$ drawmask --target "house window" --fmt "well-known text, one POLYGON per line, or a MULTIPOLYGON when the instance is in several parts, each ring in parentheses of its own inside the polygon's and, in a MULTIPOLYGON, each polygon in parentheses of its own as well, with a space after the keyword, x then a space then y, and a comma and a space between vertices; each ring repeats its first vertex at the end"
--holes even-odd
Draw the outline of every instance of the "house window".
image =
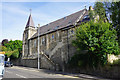
POLYGON ((42 40, 42 44, 46 43, 45 42, 45 38, 43 36, 42 40))
POLYGON ((54 35, 52 33, 52 39, 54 39, 54 35))
POLYGON ((36 39, 34 42, 34 47, 36 47, 36 39))
POLYGON ((25 39, 27 39, 28 38, 28 34, 26 33, 25 35, 25 39))
POLYGON ((58 31, 56 36, 59 37, 59 33, 58 31))

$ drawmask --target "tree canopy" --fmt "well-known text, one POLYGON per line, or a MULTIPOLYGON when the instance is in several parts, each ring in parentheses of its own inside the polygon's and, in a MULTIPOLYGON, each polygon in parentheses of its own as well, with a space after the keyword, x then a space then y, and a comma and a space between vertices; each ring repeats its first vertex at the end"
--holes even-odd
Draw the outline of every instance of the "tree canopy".
POLYGON ((94 9, 95 15, 99 15, 100 20, 106 20, 106 12, 104 6, 105 5, 101 2, 96 2, 94 6, 94 9))
POLYGON ((115 27, 117 31, 117 33, 119 44, 120 46, 120 1, 118 2, 112 2, 110 7, 108 8, 110 9, 108 9, 111 14, 110 18, 112 21, 113 27, 115 27))
POLYGON ((117 38, 119 42, 119 47, 120 45, 120 1, 115 2, 116 1, 114 0, 113 0, 114 2, 103 2, 104 4, 104 5, 106 12, 108 18, 110 22, 111 22, 113 26, 117 31, 117 37, 119 38, 117 38))
POLYGON ((22 41, 21 40, 17 40, 13 41, 11 39, 8 43, 4 43, 4 44, 5 45, 0 47, 1 50, 7 52, 4 54, 8 57, 17 58, 19 57, 19 53, 23 52, 22 51, 22 41))
POLYGON ((77 50, 81 51, 82 50, 86 50, 88 51, 89 59, 91 59, 87 61, 90 61, 90 64, 95 65, 97 65, 100 61, 100 64, 104 65, 107 61, 107 54, 115 54, 115 55, 119 54, 119 50, 118 41, 116 40, 117 38, 117 34, 115 29, 111 27, 113 26, 111 24, 107 22, 106 23, 99 21, 101 22, 97 21, 99 22, 89 21, 91 22, 84 23, 77 28, 76 31, 76 39, 77 40, 73 41, 73 45, 76 46, 77 46, 77 50))
POLYGON ((22 41, 20 40, 16 40, 14 41, 10 40, 8 44, 7 42, 5 45, 7 49, 7 50, 11 50, 12 51, 16 49, 22 48, 22 41))

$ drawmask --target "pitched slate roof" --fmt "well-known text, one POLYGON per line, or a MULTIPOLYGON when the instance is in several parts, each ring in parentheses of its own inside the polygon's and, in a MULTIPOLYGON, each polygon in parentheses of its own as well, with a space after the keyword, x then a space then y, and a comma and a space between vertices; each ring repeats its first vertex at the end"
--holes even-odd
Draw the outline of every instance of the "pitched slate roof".
MULTIPOLYGON (((84 15, 88 14, 88 13, 87 9, 82 9, 84 10, 79 11, 68 16, 62 18, 50 23, 43 26, 39 27, 39 31, 40 33, 39 34, 42 35, 56 30, 64 28, 68 26, 73 25, 78 21, 80 21, 83 17, 84 15)), ((38 36, 38 34, 39 33, 35 33, 32 37, 33 38, 38 36)))
POLYGON ((34 24, 31 14, 30 15, 28 21, 26 25, 26 27, 34 27, 34 24))

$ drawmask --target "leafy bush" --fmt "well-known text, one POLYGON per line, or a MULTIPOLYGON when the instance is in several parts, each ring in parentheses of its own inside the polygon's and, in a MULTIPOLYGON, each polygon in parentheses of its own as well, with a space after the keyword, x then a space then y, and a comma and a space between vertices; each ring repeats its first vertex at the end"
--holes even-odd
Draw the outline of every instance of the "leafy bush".
POLYGON ((4 54, 9 58, 13 53, 13 51, 8 51, 4 54))
POLYGON ((0 50, 3 51, 7 51, 7 48, 4 46, 0 46, 0 50))
POLYGON ((11 41, 13 40, 9 41, 8 43, 4 44, 6 46, 8 50, 12 51, 19 48, 22 48, 22 41, 20 40, 11 41))
POLYGON ((75 67, 84 67, 88 65, 89 63, 89 58, 88 57, 89 55, 85 53, 86 54, 80 53, 79 54, 75 54, 71 59, 72 60, 68 60, 70 61, 68 62, 70 67, 72 68, 75 67))
POLYGON ((4 46, 1 46, 0 49, 3 49, 1 50, 7 52, 4 54, 8 57, 13 58, 18 58, 19 57, 19 53, 22 53, 22 41, 18 40, 12 41, 13 40, 9 41, 9 42, 4 44, 4 46))
POLYGON ((9 59, 12 55, 12 58, 18 58, 19 56, 19 51, 17 49, 13 51, 7 51, 5 54, 9 59))
POLYGON ((116 40, 117 38, 116 30, 114 28, 113 29, 111 24, 106 22, 107 23, 105 23, 101 21, 95 23, 94 21, 91 21, 87 23, 84 23, 77 28, 76 31, 76 40, 73 41, 73 45, 76 46, 77 46, 77 50, 79 51, 84 50, 88 50, 88 53, 86 54, 88 57, 88 61, 90 62, 88 62, 90 66, 97 66, 99 64, 103 65, 107 63, 107 54, 113 54, 117 55, 119 54, 119 50, 118 41, 116 40))

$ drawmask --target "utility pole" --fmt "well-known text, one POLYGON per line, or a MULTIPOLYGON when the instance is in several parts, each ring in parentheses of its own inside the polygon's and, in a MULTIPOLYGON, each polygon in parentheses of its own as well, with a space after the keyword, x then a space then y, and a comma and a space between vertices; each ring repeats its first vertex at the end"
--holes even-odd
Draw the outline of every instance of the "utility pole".
POLYGON ((40 65, 39 54, 39 30, 40 24, 38 24, 38 71, 40 69, 40 65))

